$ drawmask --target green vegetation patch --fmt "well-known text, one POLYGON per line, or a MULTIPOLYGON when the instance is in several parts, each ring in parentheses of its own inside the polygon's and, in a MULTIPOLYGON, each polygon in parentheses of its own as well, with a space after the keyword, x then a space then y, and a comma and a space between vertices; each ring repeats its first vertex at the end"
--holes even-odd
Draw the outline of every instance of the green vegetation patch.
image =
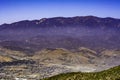
POLYGON ((71 73, 66 73, 58 75, 48 78, 42 79, 43 80, 120 80, 120 66, 116 66, 118 67, 111 68, 111 69, 99 72, 87 73, 77 72, 76 74, 75 72, 71 73))

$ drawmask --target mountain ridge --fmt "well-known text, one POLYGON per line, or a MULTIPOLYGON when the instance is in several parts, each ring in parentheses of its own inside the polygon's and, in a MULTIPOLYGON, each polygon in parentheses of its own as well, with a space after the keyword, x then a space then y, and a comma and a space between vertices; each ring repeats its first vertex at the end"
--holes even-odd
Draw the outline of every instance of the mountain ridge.
MULTIPOLYGON (((75 25, 79 25, 88 26, 94 23, 95 22, 97 24, 101 24, 102 22, 105 26, 109 26, 108 23, 111 24, 112 27, 113 25, 117 27, 120 27, 120 19, 108 17, 104 18, 93 16, 77 16, 73 17, 59 17, 47 18, 43 18, 39 20, 24 20, 16 22, 9 24, 5 24, 7 23, 0 25, 2 27, 10 26, 8 25, 15 26, 19 26, 17 25, 21 24, 21 26, 28 26, 24 24, 30 24, 32 27, 32 25, 39 26, 49 26, 47 25, 52 26, 56 26, 60 25, 58 26, 62 25, 61 26, 69 24, 69 25, 74 23, 75 25)), ((95 26, 97 25, 92 25, 95 26)))

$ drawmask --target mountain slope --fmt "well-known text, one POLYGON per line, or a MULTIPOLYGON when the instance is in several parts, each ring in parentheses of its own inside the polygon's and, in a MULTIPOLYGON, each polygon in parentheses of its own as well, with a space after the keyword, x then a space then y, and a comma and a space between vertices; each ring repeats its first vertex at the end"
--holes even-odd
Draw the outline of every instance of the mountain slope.
POLYGON ((1 56, 0 54, 0 62, 12 62, 14 60, 12 58, 5 56, 1 56))
POLYGON ((30 52, 34 53, 37 49, 38 50, 49 48, 59 48, 72 49, 76 49, 80 47, 87 47, 93 49, 99 49, 103 48, 110 49, 119 49, 120 47, 120 35, 119 37, 120 31, 120 19, 108 18, 102 18, 91 16, 86 16, 82 17, 79 16, 75 17, 70 17, 64 18, 66 17, 45 18, 38 20, 28 21, 28 20, 17 22, 10 24, 6 24, 0 25, 0 46, 4 47, 5 48, 16 48, 22 50, 24 49, 24 51, 28 50, 28 54, 30 52))

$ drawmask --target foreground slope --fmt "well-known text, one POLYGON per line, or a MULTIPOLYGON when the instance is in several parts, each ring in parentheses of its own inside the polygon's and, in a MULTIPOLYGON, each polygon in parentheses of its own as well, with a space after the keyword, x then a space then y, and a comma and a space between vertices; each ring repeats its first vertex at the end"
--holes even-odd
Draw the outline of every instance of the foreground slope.
POLYGON ((118 67, 111 68, 111 69, 100 72, 92 73, 79 73, 81 72, 75 73, 70 73, 62 74, 48 78, 42 80, 120 80, 120 66, 116 66, 118 67))
MULTIPOLYGON (((60 48, 53 49, 51 48, 44 49, 39 51, 32 55, 30 55, 21 51, 13 51, 9 49, 1 48, 0 51, 0 76, 1 74, 0 79, 11 80, 16 80, 16 78, 20 78, 22 80, 22 78, 29 80, 38 80, 56 75, 63 73, 78 72, 84 72, 84 73, 81 73, 83 76, 86 71, 87 72, 97 72, 109 69, 110 68, 116 66, 120 64, 120 50, 104 50, 97 54, 97 52, 91 49, 83 47, 81 47, 76 51, 71 51, 66 49, 60 48)), ((97 75, 101 75, 101 73, 97 73, 97 75)), ((91 75, 91 74, 85 74, 86 75, 88 76, 91 75)), ((116 73, 119 75, 119 74, 117 71, 116 73)), ((94 76, 93 73, 92 73, 92 76, 94 76)), ((112 80, 114 79, 109 79, 112 80)), ((88 80, 87 78, 86 80, 88 80)))

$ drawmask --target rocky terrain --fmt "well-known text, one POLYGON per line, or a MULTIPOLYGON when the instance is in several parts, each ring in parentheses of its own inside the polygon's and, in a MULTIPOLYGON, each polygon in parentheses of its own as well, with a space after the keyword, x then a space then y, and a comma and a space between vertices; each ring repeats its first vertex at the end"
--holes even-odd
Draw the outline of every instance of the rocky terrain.
POLYGON ((61 73, 76 72, 97 72, 108 69, 112 67, 116 66, 120 64, 120 50, 104 50, 99 53, 99 55, 96 51, 86 48, 82 47, 77 50, 79 51, 74 52, 64 49, 60 48, 54 49, 44 49, 35 53, 34 55, 26 55, 25 53, 17 51, 12 51, 8 49, 2 49, 0 50, 1 54, 0 55, 4 58, 1 58, 0 67, 0 73, 1 77, 0 78, 6 79, 7 78, 8 80, 10 79, 15 80, 16 78, 20 78, 28 80, 38 80, 46 77, 50 77, 61 73), (12 52, 16 52, 16 54, 12 54, 12 52))

